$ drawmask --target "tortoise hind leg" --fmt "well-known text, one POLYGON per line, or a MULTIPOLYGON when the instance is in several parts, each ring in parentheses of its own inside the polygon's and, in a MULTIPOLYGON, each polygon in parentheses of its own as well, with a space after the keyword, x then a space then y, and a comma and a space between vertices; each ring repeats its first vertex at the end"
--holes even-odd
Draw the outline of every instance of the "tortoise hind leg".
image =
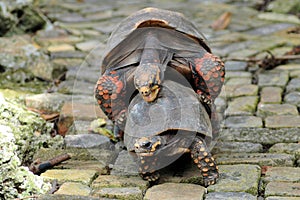
POLYGON ((196 137, 191 147, 191 156, 194 162, 200 170, 203 177, 205 187, 212 185, 216 183, 218 176, 219 178, 218 167, 214 159, 209 151, 208 147, 206 146, 205 141, 198 137, 196 137))

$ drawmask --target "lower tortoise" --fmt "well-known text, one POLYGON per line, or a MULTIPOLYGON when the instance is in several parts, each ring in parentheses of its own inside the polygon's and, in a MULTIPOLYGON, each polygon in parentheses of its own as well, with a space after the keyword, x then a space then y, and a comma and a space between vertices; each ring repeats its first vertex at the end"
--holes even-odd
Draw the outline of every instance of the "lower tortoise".
POLYGON ((162 86, 158 99, 153 103, 145 102, 140 95, 135 96, 131 102, 128 109, 127 123, 125 127, 124 142, 127 150, 138 156, 139 173, 144 179, 152 182, 158 180, 159 176, 159 169, 163 168, 172 163, 185 153, 190 153, 194 162, 200 170, 204 181, 204 185, 207 186, 215 183, 218 177, 218 168, 214 159, 211 154, 209 149, 212 139, 212 129, 209 117, 197 94, 192 89, 173 81, 166 80, 162 86))

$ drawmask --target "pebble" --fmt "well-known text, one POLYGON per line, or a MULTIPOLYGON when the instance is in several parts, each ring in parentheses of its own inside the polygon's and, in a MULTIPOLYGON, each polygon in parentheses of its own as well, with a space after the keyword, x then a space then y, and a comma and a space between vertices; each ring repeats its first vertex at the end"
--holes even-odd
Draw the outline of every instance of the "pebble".
POLYGON ((75 49, 73 45, 67 44, 59 44, 55 45, 51 45, 46 49, 50 52, 55 52, 70 51, 74 51, 75 49))
POLYGON ((257 164, 261 166, 293 166, 294 160, 295 162, 295 158, 293 155, 287 154, 281 154, 261 153, 233 153, 229 155, 227 154, 218 154, 217 157, 217 163, 218 163, 222 165, 227 165, 246 164, 257 164))
POLYGON ((219 136, 220 140, 225 141, 230 141, 249 142, 265 144, 273 144, 285 142, 286 143, 294 143, 300 141, 300 139, 299 128, 282 128, 278 129, 258 128, 230 128, 228 129, 224 129, 221 131, 219 136))
POLYGON ((143 199, 143 195, 142 190, 138 187, 123 187, 119 188, 103 188, 93 193, 93 196, 98 197, 106 197, 111 199, 111 198, 131 200, 141 200, 143 199))
POLYGON ((260 102, 263 103, 275 103, 280 104, 282 101, 282 97, 283 89, 279 87, 263 87, 261 90, 260 102))
POLYGON ((294 78, 292 79, 291 79, 286 88, 286 91, 289 92, 293 92, 295 91, 300 92, 300 78, 294 78))
POLYGON ((138 166, 136 160, 125 150, 124 150, 120 152, 116 160, 112 170, 111 173, 113 175, 130 175, 137 176, 138 174, 138 166))
POLYGON ((287 182, 300 182, 300 168, 296 167, 272 167, 267 170, 267 171, 264 178, 262 179, 266 182, 278 181, 287 182))
POLYGON ((225 113, 227 116, 246 115, 251 115, 255 112, 257 103, 258 103, 258 97, 256 96, 249 96, 245 97, 241 97, 235 98, 231 101, 228 103, 228 107, 225 112, 225 113))
POLYGON ((268 128, 290 128, 295 127, 300 128, 300 116, 290 115, 279 115, 275 116, 270 116, 265 119, 265 126, 268 128))
POLYGON ((213 193, 208 193, 205 198, 205 200, 257 200, 257 197, 248 193, 244 192, 211 192, 213 193))
POLYGON ((300 143, 276 143, 278 144, 274 144, 269 150, 270 153, 284 153, 293 154, 296 156, 294 157, 300 158, 300 143))
POLYGON ((60 186, 59 190, 54 193, 56 194, 73 195, 85 196, 89 196, 91 192, 91 188, 88 187, 88 186, 81 183, 71 182, 65 182, 60 186))
POLYGON ((260 174, 260 167, 256 165, 252 165, 241 164, 237 165, 219 165, 219 169, 220 177, 217 183, 208 187, 208 192, 246 192, 248 193, 256 196, 258 191, 258 186, 260 174))
POLYGON ((257 111, 257 116, 264 118, 268 116, 279 115, 293 115, 297 116, 298 115, 298 111, 296 106, 295 105, 285 104, 258 104, 257 111))
POLYGON ((231 128, 235 128, 252 127, 263 127, 262 119, 260 117, 252 116, 233 116, 231 117, 227 117, 225 120, 225 126, 231 128))
POLYGON ((247 67, 247 62, 235 61, 226 61, 225 64, 225 70, 228 71, 245 71, 247 67))
POLYGON ((98 173, 94 170, 88 170, 68 169, 62 169, 64 170, 58 169, 50 169, 52 170, 48 170, 40 175, 45 179, 50 180, 52 180, 57 179, 59 183, 66 182, 76 182, 81 183, 86 185, 90 185, 95 178, 97 174, 98 173))
POLYGON ((263 146, 262 145, 258 143, 244 142, 226 142, 220 141, 218 142, 217 142, 212 151, 213 151, 213 154, 224 153, 241 153, 245 152, 246 153, 255 153, 262 152, 263 148, 263 146))
POLYGON ((285 182, 281 182, 276 181, 268 183, 265 189, 265 196, 297 196, 299 199, 300 195, 300 191, 299 189, 300 187, 300 183, 285 182))
POLYGON ((69 148, 69 147, 74 148, 94 148, 111 149, 112 144, 113 145, 108 138, 102 135, 96 134, 80 134, 76 135, 66 135, 64 139, 66 147, 69 148))
POLYGON ((271 86, 276 86, 284 88, 283 87, 287 85, 289 78, 288 73, 287 71, 279 70, 281 71, 277 70, 279 71, 274 71, 266 73, 260 73, 258 76, 258 84, 260 87, 271 86))
POLYGON ((192 184, 174 183, 166 183, 158 185, 152 187, 148 189, 145 195, 144 200, 152 200, 163 199, 182 200, 196 200, 203 199, 205 191, 205 188, 201 186, 192 184))
POLYGON ((286 94, 284 97, 284 102, 287 103, 295 105, 298 107, 300 107, 300 92, 293 92, 286 94))

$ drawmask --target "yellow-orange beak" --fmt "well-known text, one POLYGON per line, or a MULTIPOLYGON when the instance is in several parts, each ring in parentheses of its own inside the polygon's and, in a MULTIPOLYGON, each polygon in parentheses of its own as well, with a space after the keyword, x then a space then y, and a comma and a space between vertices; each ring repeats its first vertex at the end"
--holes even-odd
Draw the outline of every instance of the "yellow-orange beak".
POLYGON ((157 98, 159 90, 160 90, 160 87, 157 85, 153 86, 150 90, 150 88, 145 86, 140 88, 140 90, 139 90, 142 95, 143 99, 147 102, 151 102, 155 100, 157 98))

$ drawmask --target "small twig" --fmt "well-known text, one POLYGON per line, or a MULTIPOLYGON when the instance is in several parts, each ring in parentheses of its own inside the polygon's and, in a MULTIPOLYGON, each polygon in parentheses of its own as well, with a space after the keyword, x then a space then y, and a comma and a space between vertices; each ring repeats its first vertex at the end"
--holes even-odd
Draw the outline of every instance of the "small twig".
POLYGON ((29 166, 29 170, 35 174, 40 174, 53 167, 58 164, 71 158, 72 157, 68 154, 63 154, 44 162, 40 162, 39 159, 35 161, 29 166))

